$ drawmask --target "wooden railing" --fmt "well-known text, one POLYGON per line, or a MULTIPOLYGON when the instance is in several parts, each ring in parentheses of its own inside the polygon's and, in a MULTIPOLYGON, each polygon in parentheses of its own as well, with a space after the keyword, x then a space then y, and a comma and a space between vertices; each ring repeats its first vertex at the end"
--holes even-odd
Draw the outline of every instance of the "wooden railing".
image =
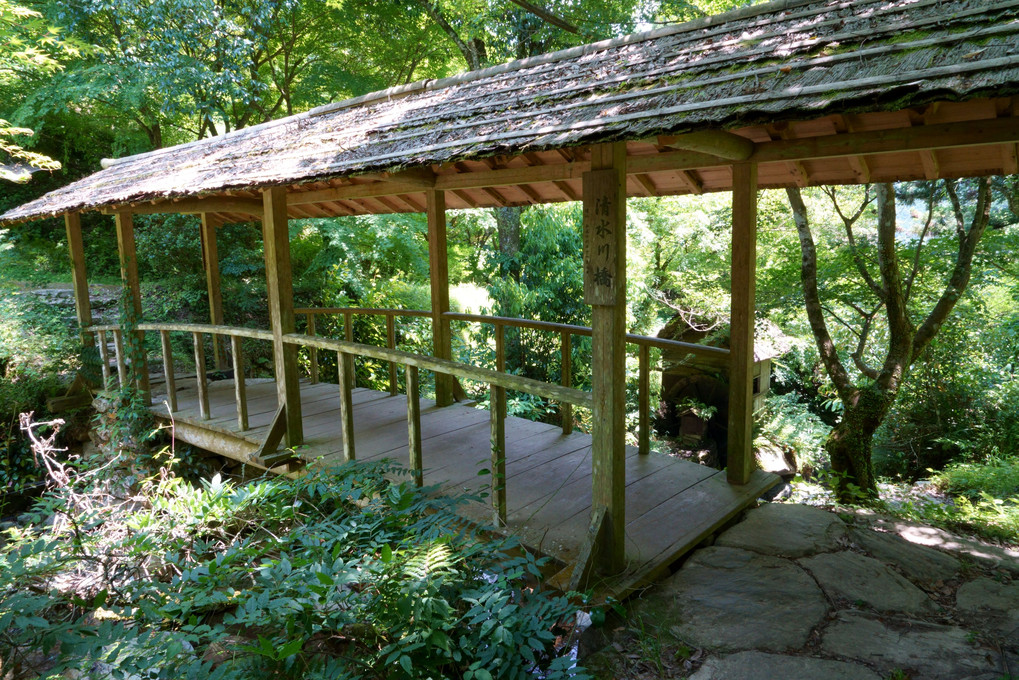
MULTIPOLYGON (((406 372, 409 466, 417 484, 423 484, 423 463, 419 383, 418 374, 421 369, 489 384, 492 397, 490 421, 492 448, 491 465, 493 514, 496 525, 505 526, 507 513, 506 484, 505 389, 520 391, 574 406, 591 408, 593 401, 590 393, 523 377, 399 350, 355 343, 350 341, 295 334, 283 335, 283 341, 289 344, 336 352, 337 356, 342 440, 345 461, 355 459, 352 362, 354 357, 366 357, 403 365, 406 372)), ((192 334, 196 365, 196 382, 200 417, 207 420, 212 417, 208 396, 208 383, 205 364, 204 334, 231 338, 235 379, 235 398, 239 430, 248 430, 247 407, 241 338, 273 341, 272 333, 266 331, 200 324, 146 324, 138 324, 138 331, 160 332, 169 407, 172 413, 178 410, 174 364, 169 339, 170 332, 188 332, 192 334)), ((107 367, 103 379, 110 379, 106 349, 106 333, 112 333, 117 351, 118 371, 122 386, 129 379, 121 339, 123 331, 116 325, 100 325, 86 329, 97 334, 107 367)))
MULTIPOLYGON (((332 308, 295 308, 295 316, 304 316, 306 321, 306 335, 315 337, 317 330, 316 316, 321 315, 344 315, 343 329, 345 341, 354 341, 353 328, 353 317, 357 315, 385 317, 386 326, 387 348, 396 350, 396 325, 395 321, 397 317, 422 317, 429 318, 433 315, 430 311, 412 310, 403 310, 383 308, 332 308)), ((318 383, 319 376, 318 347, 311 346, 309 350, 310 378, 312 383, 318 383)), ((389 362, 389 393, 395 396, 398 392, 396 362, 389 362)))
MULTIPOLYGON (((681 355, 694 358, 698 365, 722 369, 728 366, 730 352, 726 349, 628 333, 625 341, 638 347, 638 450, 642 455, 650 452, 650 348, 672 350, 681 355)), ((487 324, 494 326, 496 371, 503 374, 506 370, 505 328, 510 327, 556 333, 560 336, 560 386, 572 389, 572 336, 592 337, 592 329, 586 326, 494 316, 448 312, 442 316, 451 321, 487 324)), ((299 308, 294 313, 306 317, 306 333, 314 337, 316 330, 315 316, 324 314, 343 315, 345 340, 353 341, 353 316, 360 315, 385 317, 387 330, 387 347, 392 350, 396 347, 395 317, 432 317, 431 311, 381 308, 299 308)), ((570 434, 574 426, 573 403, 559 402, 563 433, 570 434)), ((389 388, 392 395, 397 393, 395 363, 390 362, 389 388)), ((310 354, 312 381, 318 381, 317 353, 313 348, 310 354)), ((499 393, 500 401, 505 403, 505 393, 499 393)))
MULTIPOLYGON (((208 334, 214 337, 229 337, 230 341, 233 373, 235 377, 235 399, 238 427, 241 432, 249 430, 245 376, 245 364, 241 338, 247 338, 272 342, 273 337, 271 332, 253 329, 203 324, 165 324, 143 323, 136 326, 139 331, 152 331, 160 334, 162 356, 168 404, 172 413, 178 411, 175 368, 170 341, 170 332, 191 332, 196 370, 195 380, 201 419, 211 419, 208 388, 204 335, 208 334)), ((102 372, 105 384, 110 378, 107 332, 112 333, 115 347, 119 384, 123 387, 127 381, 127 369, 121 329, 118 325, 96 325, 85 329, 96 334, 102 363, 102 372)))

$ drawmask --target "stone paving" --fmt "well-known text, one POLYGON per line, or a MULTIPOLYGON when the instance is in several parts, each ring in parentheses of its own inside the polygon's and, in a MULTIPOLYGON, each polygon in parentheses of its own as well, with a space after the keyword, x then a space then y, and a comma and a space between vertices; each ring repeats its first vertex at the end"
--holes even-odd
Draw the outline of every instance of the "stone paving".
POLYGON ((582 645, 581 661, 597 678, 690 678, 694 680, 1019 680, 1019 553, 924 526, 860 511, 839 515, 810 506, 774 503, 749 511, 745 519, 693 554, 676 573, 631 604, 627 622, 610 631, 590 634, 582 645))

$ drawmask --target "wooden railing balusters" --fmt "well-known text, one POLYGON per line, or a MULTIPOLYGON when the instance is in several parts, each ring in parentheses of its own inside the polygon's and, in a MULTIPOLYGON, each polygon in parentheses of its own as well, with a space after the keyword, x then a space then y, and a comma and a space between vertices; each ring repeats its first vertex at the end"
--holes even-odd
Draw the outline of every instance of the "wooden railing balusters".
POLYGON ((420 402, 420 390, 418 368, 412 365, 405 365, 405 376, 407 399, 408 438, 409 465, 417 486, 423 486, 423 459, 420 402))
POLYGON ((639 346, 639 402, 638 449, 639 454, 645 455, 650 452, 649 383, 649 355, 650 347, 642 342, 639 346))
POLYGON ((491 456, 491 475, 492 481, 491 488, 493 508, 493 522, 498 527, 505 527, 507 523, 506 457, 506 438, 505 425, 506 409, 505 388, 492 384, 490 388, 491 456))
POLYGON ((337 358, 338 378, 340 397, 341 436, 343 445, 343 457, 345 462, 355 460, 355 438, 352 395, 353 383, 353 356, 342 351, 337 351, 337 358))
MULTIPOLYGON (((395 316, 392 312, 385 315, 386 321, 387 347, 390 349, 396 349, 395 316)), ((391 396, 395 396, 398 392, 397 387, 398 386, 396 362, 389 360, 389 391, 391 396)))
POLYGON ((231 335, 231 349, 235 386, 235 397, 238 427, 242 432, 248 430, 249 426, 247 402, 246 397, 246 385, 244 371, 244 361, 241 337, 236 335, 231 335))
MULTIPOLYGON (((561 383, 563 387, 572 388, 572 334, 565 330, 561 332, 561 383)), ((560 402, 560 411, 562 423, 562 431, 564 435, 568 435, 572 433, 573 429, 573 405, 566 402, 560 402)))
POLYGON ((124 350, 123 335, 119 329, 114 331, 114 339, 119 385, 122 390, 128 383, 128 376, 126 359, 124 350))
POLYGON ((159 330, 160 336, 164 376, 168 402, 170 412, 173 413, 178 410, 174 365, 170 340, 169 331, 165 330, 159 330))
POLYGON ((198 394, 200 415, 202 419, 207 420, 211 418, 207 380, 206 373, 206 359, 203 334, 199 332, 193 332, 194 353, 196 368, 196 381, 198 394))
MULTIPOLYGON (((310 373, 310 379, 312 384, 317 384, 319 380, 318 349, 315 347, 309 347, 310 373)), ((307 315, 306 333, 309 337, 316 335, 316 315, 310 311, 307 315)))
POLYGON ((111 376, 111 372, 109 364, 110 360, 107 336, 105 331, 98 331, 98 337, 99 347, 98 347, 100 358, 102 364, 101 369, 104 388, 108 388, 111 376))

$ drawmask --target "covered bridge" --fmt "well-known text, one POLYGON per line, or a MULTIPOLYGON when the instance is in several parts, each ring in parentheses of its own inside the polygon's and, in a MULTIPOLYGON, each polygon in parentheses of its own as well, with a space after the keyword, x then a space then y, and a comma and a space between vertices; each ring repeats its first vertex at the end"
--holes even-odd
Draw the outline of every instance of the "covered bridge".
MULTIPOLYGON (((492 385, 491 424, 469 420, 492 455, 494 517, 564 563, 563 582, 579 583, 594 564, 632 585, 653 575, 753 500, 772 480, 755 469, 751 446, 756 199, 758 189, 1019 173, 1019 0, 784 0, 444 79, 373 93, 240 131, 106 163, 103 170, 0 216, 3 224, 64 215, 84 339, 115 329, 92 326, 78 213, 98 210, 115 217, 124 280, 141 312, 132 223, 135 213, 201 213, 208 264, 211 324, 183 326, 142 321, 139 333, 182 331, 225 338, 256 337, 272 343, 276 377, 262 423, 250 422, 240 352, 232 390, 218 392, 204 380, 204 345, 196 341, 200 376, 194 390, 175 390, 171 356, 166 357, 167 380, 179 437, 269 467, 285 461, 276 451, 280 439, 350 460, 378 430, 391 396, 353 389, 349 361, 360 355, 406 365, 408 435, 405 439, 411 467, 443 481, 474 460, 435 462, 470 447, 463 428, 440 435, 444 451, 429 452, 427 427, 416 392, 418 368, 436 372, 436 402, 424 402, 427 414, 454 413, 455 377, 479 379, 492 385), (732 191, 732 326, 730 351, 682 345, 700 360, 725 363, 730 377, 727 480, 652 456, 630 455, 624 441, 626 343, 638 343, 646 379, 648 347, 659 341, 626 335, 626 197, 732 191), (446 209, 510 206, 583 200, 585 302, 593 306, 591 329, 491 318, 488 323, 542 328, 560 334, 567 349, 572 335, 593 335, 593 391, 589 394, 566 385, 552 385, 452 362, 446 240, 446 209), (293 218, 426 211, 429 225, 431 305, 434 351, 431 357, 296 332, 286 224, 293 218), (272 329, 222 327, 214 228, 236 221, 262 221, 272 329), (507 387, 593 410, 591 435, 537 432, 503 415, 507 387), (339 352, 339 395, 299 376, 296 355, 300 346, 339 352), (576 446, 591 454, 583 487, 567 485, 553 452, 569 437, 589 437, 576 446), (544 485, 558 492, 556 512, 541 517, 514 503, 516 494, 544 485), (236 413, 210 413, 210 398, 236 392, 236 413), (523 448, 533 463, 515 482, 512 471, 523 448)), ((646 452, 646 397, 642 402, 642 453, 646 452)), ((148 370, 132 373, 147 392, 148 370)), ((390 321, 398 310, 372 310, 390 321)))

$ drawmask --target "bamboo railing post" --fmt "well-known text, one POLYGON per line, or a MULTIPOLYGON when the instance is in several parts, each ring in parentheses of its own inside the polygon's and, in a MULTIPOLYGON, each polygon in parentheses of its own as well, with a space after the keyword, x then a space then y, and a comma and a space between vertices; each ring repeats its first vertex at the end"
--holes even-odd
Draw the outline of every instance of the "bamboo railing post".
POLYGON ((206 359, 203 334, 199 332, 193 332, 194 353, 196 368, 196 381, 198 393, 200 415, 202 419, 207 420, 211 418, 209 402, 208 387, 206 377, 206 359))
MULTIPOLYGON (((207 213, 202 212, 201 217, 201 225, 200 232, 210 311, 210 320, 212 325, 222 326, 224 322, 222 306, 221 281, 219 262, 216 230, 207 213)), ((224 344, 218 334, 212 334, 212 347, 215 370, 220 371, 225 369, 226 361, 224 344)))
MULTIPOLYGON (((92 314, 87 279, 86 266, 81 228, 80 213, 73 212, 65 214, 65 226, 71 266, 72 282, 75 299, 76 315, 83 344, 87 346, 93 344, 95 339, 94 335, 84 329, 92 324, 92 314)), ((104 377, 104 383, 109 373, 108 367, 104 377)))
POLYGON ((407 399, 408 439, 409 465, 417 486, 423 486, 423 460, 420 403, 420 391, 418 370, 417 366, 405 365, 405 372, 407 399))
POLYGON ((733 484, 747 484, 753 472, 756 464, 753 450, 752 433, 755 294, 758 177, 756 163, 737 163, 733 167, 731 273, 730 354, 727 461, 727 480, 733 484))
POLYGON ((496 527, 505 527, 507 523, 506 458, 505 416, 506 412, 505 389, 492 383, 490 387, 491 401, 490 405, 491 435, 491 461, 493 520, 496 527))
POLYGON ((110 359, 106 331, 98 331, 99 353, 102 364, 101 369, 104 389, 108 389, 111 376, 111 372, 109 363, 110 359))
POLYGON ((284 336, 295 332, 296 328, 294 313, 292 275, 289 238, 286 187, 278 186, 262 190, 263 205, 262 226, 268 302, 273 343, 273 356, 277 390, 277 408, 284 407, 286 446, 295 447, 303 443, 303 426, 299 370, 297 358, 298 347, 283 340, 284 336))
POLYGON ((639 415, 638 438, 638 453, 646 456, 650 451, 650 423, 649 413, 650 397, 649 392, 650 388, 649 379, 649 345, 641 343, 639 347, 639 415))
MULTIPOLYGON (((568 331, 561 331, 561 385, 568 388, 572 387, 572 334, 568 331)), ((572 433, 573 429, 573 405, 562 401, 560 408, 563 435, 568 435, 572 433)))
POLYGON ((245 431, 249 428, 247 403, 246 398, 246 387, 244 371, 244 361, 241 337, 237 336, 231 336, 231 349, 235 386, 235 398, 237 410, 238 425, 239 431, 245 431))
MULTIPOLYGON (((310 379, 312 384, 317 384, 319 380, 318 348, 313 346, 309 348, 310 372, 310 379)), ((316 318, 314 312, 309 312, 306 316, 307 321, 306 326, 306 334, 309 336, 316 336, 316 318)))
POLYGON ((174 366, 169 334, 169 330, 159 330, 160 335, 164 375, 169 407, 171 413, 177 412, 178 408, 176 391, 174 366))
MULTIPOLYGON (((115 221, 122 280, 130 301, 130 311, 136 324, 141 321, 143 313, 137 262, 136 246, 132 214, 118 211, 115 215, 115 221)), ((135 331, 133 341, 130 345, 132 352, 130 368, 145 406, 151 404, 150 381, 144 345, 144 331, 135 331)))
POLYGON ((353 356, 342 351, 337 351, 338 380, 340 399, 341 437, 343 445, 343 456, 344 462, 355 461, 355 438, 352 395, 353 383, 353 356))
POLYGON ((123 336, 120 328, 113 331, 119 383, 119 387, 122 389, 128 384, 128 377, 126 359, 124 352, 123 336))
MULTIPOLYGON (((388 349, 396 349, 395 318, 393 312, 386 312, 386 319, 387 345, 388 349)), ((394 397, 397 393, 397 370, 395 361, 389 361, 389 387, 390 395, 394 397)))

